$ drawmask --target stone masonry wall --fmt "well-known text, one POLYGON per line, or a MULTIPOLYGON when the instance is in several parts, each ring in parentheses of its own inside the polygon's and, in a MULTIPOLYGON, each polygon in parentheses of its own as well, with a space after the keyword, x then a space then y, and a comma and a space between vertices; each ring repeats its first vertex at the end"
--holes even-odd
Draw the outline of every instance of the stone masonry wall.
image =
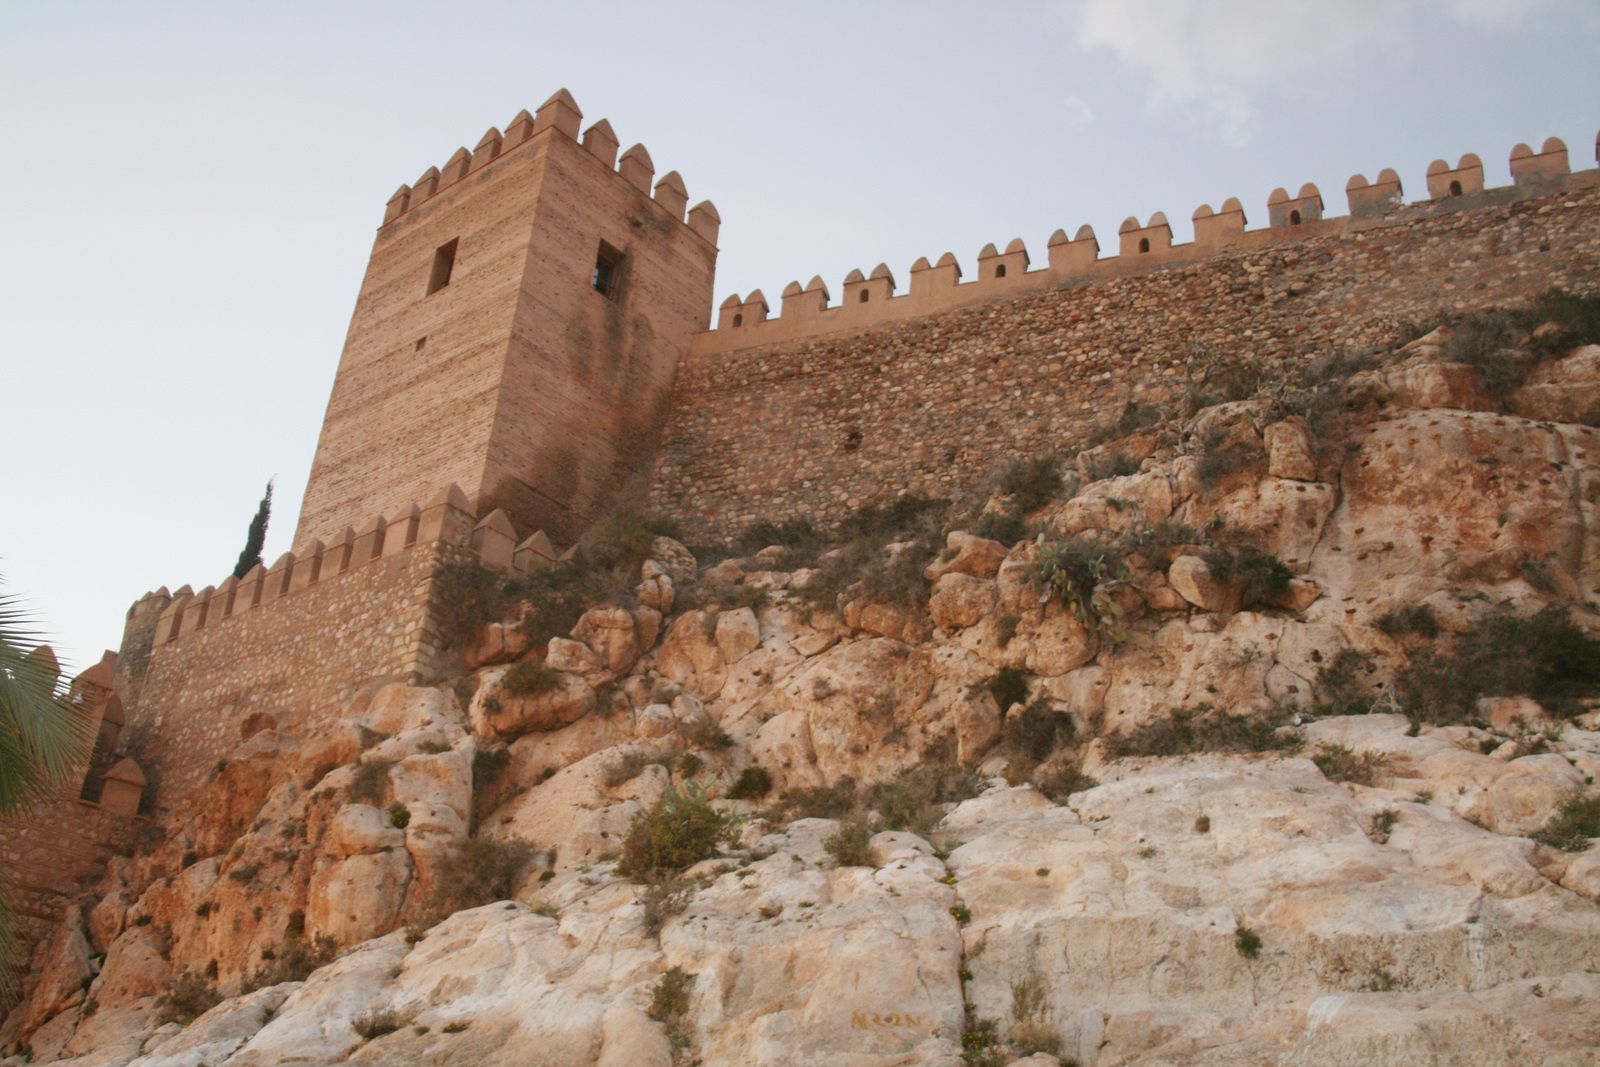
POLYGON ((1261 247, 1225 250, 1204 260, 847 333, 725 352, 701 351, 682 364, 650 505, 681 518, 694 535, 734 534, 755 521, 803 517, 826 521, 866 502, 906 492, 945 496, 966 488, 1009 460, 1080 448, 1096 428, 1115 420, 1128 400, 1157 400, 1184 382, 1186 363, 1195 352, 1274 359, 1392 341, 1405 321, 1425 322, 1439 313, 1521 301, 1554 285, 1586 293, 1600 288, 1600 188, 1587 171, 1558 194, 1528 197, 1504 189, 1404 208, 1378 226, 1261 247))
POLYGON ((110 812, 96 803, 77 798, 77 783, 58 800, 32 815, 7 821, 0 829, 0 868, 9 874, 14 889, 13 902, 22 945, 26 946, 48 935, 83 884, 97 878, 112 855, 126 850, 140 829, 151 825, 146 819, 110 812))
POLYGON ((301 731, 321 716, 332 716, 355 685, 377 677, 405 677, 425 667, 424 632, 433 575, 448 548, 440 544, 418 545, 284 595, 255 609, 157 645, 151 653, 138 704, 130 718, 126 743, 151 779, 159 811, 177 805, 231 749, 262 724, 259 713, 272 717, 269 724, 301 731))

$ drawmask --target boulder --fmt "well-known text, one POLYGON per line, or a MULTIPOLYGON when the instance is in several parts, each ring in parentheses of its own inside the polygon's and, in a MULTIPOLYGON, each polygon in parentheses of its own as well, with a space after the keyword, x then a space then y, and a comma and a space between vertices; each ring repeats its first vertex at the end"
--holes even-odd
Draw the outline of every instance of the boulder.
POLYGON ((1270 477, 1311 482, 1317 480, 1317 468, 1315 440, 1308 422, 1301 416, 1293 416, 1267 426, 1263 434, 1268 456, 1268 472, 1270 477))
POLYGON ((929 607, 934 623, 942 629, 951 630, 973 626, 993 612, 999 599, 994 582, 969 575, 963 572, 950 571, 937 578, 930 600, 929 607))
POLYGON ((1225 583, 1217 580, 1212 574, 1209 566, 1204 558, 1196 555, 1183 555, 1174 560, 1167 573, 1169 583, 1188 603, 1206 611, 1226 613, 1238 612, 1242 602, 1242 588, 1237 582, 1225 583))
POLYGON ((959 574, 981 579, 993 578, 1007 555, 1008 548, 999 542, 960 531, 952 531, 946 535, 946 546, 939 556, 924 569, 924 578, 936 582, 947 574, 959 574))

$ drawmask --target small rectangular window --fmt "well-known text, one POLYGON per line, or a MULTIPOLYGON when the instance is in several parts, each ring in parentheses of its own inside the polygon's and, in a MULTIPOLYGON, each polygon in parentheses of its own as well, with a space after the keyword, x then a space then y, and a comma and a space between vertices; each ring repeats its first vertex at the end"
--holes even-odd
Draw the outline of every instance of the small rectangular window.
POLYGON ((610 299, 617 299, 623 259, 623 254, 602 240, 599 246, 592 281, 593 289, 610 299))
POLYGON ((435 253, 427 289, 429 295, 447 286, 450 282, 459 239, 453 239, 437 249, 435 253))

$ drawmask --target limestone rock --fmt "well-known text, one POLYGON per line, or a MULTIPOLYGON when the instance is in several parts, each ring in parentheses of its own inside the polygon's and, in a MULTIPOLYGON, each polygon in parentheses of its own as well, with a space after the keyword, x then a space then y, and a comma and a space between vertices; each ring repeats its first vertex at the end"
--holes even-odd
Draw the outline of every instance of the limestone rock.
POLYGON ((929 603, 929 608, 935 625, 947 630, 961 629, 975 625, 994 611, 998 598, 995 583, 957 571, 950 571, 937 578, 929 603))
POLYGON ((925 568, 924 577, 936 583, 947 574, 959 574, 981 579, 993 578, 1007 555, 1008 548, 999 542, 960 531, 951 531, 946 537, 946 547, 936 559, 925 568))
POLYGON ((398 924, 411 872, 410 860, 402 849, 351 856, 329 864, 315 874, 311 882, 306 912, 307 930, 313 936, 327 936, 342 944, 359 942, 391 930, 398 924))
POLYGON ((642 652, 633 614, 623 607, 601 606, 587 610, 572 629, 572 637, 592 649, 600 665, 611 672, 621 673, 630 668, 642 652))
POLYGON ((1214 577, 1205 559, 1196 555, 1183 555, 1172 562, 1167 575, 1169 584, 1189 603, 1206 611, 1229 613, 1238 611, 1242 600, 1242 590, 1237 583, 1222 583, 1214 577))
POLYGON ((1268 425, 1263 433, 1268 455, 1268 472, 1271 477, 1311 482, 1317 480, 1317 467, 1314 438, 1308 422, 1299 415, 1268 425))

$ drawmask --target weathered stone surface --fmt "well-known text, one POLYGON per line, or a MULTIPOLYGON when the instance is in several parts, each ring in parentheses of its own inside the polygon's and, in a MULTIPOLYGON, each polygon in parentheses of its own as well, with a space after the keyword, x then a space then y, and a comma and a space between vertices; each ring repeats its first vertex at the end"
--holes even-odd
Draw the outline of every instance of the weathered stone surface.
POLYGON ((1302 416, 1294 416, 1266 426, 1264 438, 1268 456, 1268 472, 1271 477, 1303 481, 1317 481, 1317 464, 1315 452, 1315 440, 1309 425, 1302 416))
POLYGON ((1168 582, 1187 602, 1206 611, 1223 612, 1237 612, 1242 599, 1242 589, 1235 583, 1222 583, 1214 577, 1205 559, 1196 555, 1183 555, 1174 560, 1167 573, 1168 582))
POLYGON ((999 542, 960 531, 951 531, 946 537, 946 547, 936 559, 925 568, 923 576, 934 583, 945 575, 955 573, 982 579, 994 578, 1009 549, 999 542))
POLYGON ((975 625, 994 610, 998 600, 994 583, 959 572, 952 571, 937 578, 929 603, 930 612, 935 624, 944 629, 961 629, 975 625))

